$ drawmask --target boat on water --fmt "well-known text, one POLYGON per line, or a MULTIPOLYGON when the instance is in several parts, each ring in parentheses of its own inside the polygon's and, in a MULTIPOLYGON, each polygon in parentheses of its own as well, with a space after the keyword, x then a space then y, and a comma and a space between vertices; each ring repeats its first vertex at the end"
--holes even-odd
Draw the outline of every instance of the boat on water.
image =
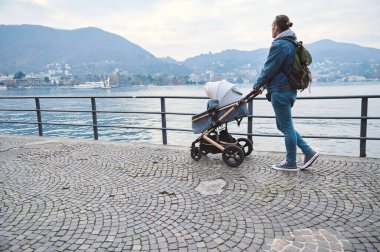
POLYGON ((2 86, 1 84, 0 89, 1 90, 7 90, 7 87, 6 86, 2 86))
POLYGON ((72 88, 79 89, 100 89, 98 88, 105 89, 109 89, 111 88, 109 80, 110 80, 109 77, 108 79, 104 81, 94 82, 85 82, 81 84, 73 86, 72 88))

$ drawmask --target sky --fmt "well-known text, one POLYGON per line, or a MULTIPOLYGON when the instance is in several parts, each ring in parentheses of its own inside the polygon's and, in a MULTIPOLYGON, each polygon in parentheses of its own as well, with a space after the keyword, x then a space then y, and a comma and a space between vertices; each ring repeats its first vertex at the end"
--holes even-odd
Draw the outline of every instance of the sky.
POLYGON ((354 43, 362 46, 380 48, 380 0, 289 0, 285 1, 281 0, 0 0, 0 24, 34 24, 47 26, 58 29, 71 30, 86 27, 96 27, 109 32, 117 34, 140 46, 157 57, 171 57, 177 60, 181 61, 187 58, 210 52, 215 53, 230 49, 249 51, 261 48, 268 48, 272 42, 271 31, 271 25, 276 15, 283 14, 287 15, 293 23, 292 29, 296 32, 298 39, 307 44, 323 39, 330 39, 340 42, 354 43))

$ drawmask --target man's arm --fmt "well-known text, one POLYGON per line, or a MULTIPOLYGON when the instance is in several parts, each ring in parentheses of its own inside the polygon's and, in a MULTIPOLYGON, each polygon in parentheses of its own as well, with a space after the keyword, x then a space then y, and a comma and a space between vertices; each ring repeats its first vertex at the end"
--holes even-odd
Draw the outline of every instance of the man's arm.
POLYGON ((253 87, 254 90, 259 89, 265 85, 270 83, 270 82, 280 71, 284 62, 286 58, 286 54, 282 53, 281 54, 282 47, 283 46, 275 41, 273 43, 269 53, 268 57, 260 74, 253 87))

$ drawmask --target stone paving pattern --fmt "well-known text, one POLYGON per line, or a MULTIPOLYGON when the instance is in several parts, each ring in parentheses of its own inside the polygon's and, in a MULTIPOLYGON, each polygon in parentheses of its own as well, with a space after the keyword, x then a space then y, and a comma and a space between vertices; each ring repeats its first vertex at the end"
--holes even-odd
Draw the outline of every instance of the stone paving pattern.
POLYGON ((298 174, 272 170, 271 165, 282 160, 284 153, 254 152, 237 168, 230 168, 223 163, 221 155, 210 155, 197 162, 190 158, 190 148, 85 140, 78 140, 42 137, 10 136, 0 135, 0 251, 380 251, 380 159, 322 156, 309 169, 298 174), (220 192, 212 194, 202 194, 196 188, 203 182, 218 180, 224 186, 220 192))

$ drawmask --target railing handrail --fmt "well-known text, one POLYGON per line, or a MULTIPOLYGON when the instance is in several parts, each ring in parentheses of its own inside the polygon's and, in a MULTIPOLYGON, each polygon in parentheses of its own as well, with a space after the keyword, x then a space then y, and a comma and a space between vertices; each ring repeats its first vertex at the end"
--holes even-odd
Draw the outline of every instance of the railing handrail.
MULTIPOLYGON (((205 96, 166 96, 162 95, 160 96, 0 96, 0 99, 33 99, 37 98, 42 99, 70 99, 68 98, 77 99, 83 99, 94 98, 98 99, 119 98, 124 98, 151 99, 149 98, 155 99, 159 98, 172 99, 210 99, 205 96)), ((297 99, 334 99, 346 99, 375 98, 380 98, 380 95, 351 95, 349 96, 307 96, 309 97, 302 96, 298 96, 297 99)), ((256 97, 255 100, 266 100, 266 97, 256 97)))
MULTIPOLYGON (((161 114, 170 115, 174 115, 193 116, 197 114, 192 113, 170 112, 166 112, 152 111, 148 112, 140 111, 122 111, 100 110, 96 110, 97 113, 101 113, 130 114, 144 114, 163 115, 161 114)), ((319 119, 348 120, 369 119, 373 120, 374 119, 380 119, 380 117, 366 116, 335 116, 337 117, 331 116, 292 116, 293 119, 319 119)), ((93 110, 66 110, 44 109, 37 110, 41 112, 58 113, 82 113, 93 112, 93 110)), ((0 112, 36 112, 36 109, 0 109, 0 112)), ((247 115, 246 118, 262 118, 271 119, 276 117, 273 115, 247 115)))
MULTIPOLYGON (((167 131, 180 131, 191 132, 191 130, 185 129, 167 128, 166 123, 166 115, 185 115, 190 116, 196 114, 192 113, 166 112, 165 99, 209 99, 208 97, 200 96, 1 96, 0 100, 9 99, 35 99, 35 109, 4 109, 0 108, 0 111, 21 111, 36 112, 37 118, 37 122, 4 121, 0 121, 0 123, 25 124, 34 124, 38 125, 39 136, 43 136, 43 125, 55 125, 83 127, 93 127, 94 140, 98 140, 98 128, 105 128, 144 129, 162 130, 162 140, 163 144, 167 144, 167 131), (98 125, 97 120, 97 113, 113 113, 146 114, 152 114, 161 115, 161 128, 157 127, 141 127, 131 126, 109 125, 98 125), (96 110, 96 99, 160 99, 161 107, 160 111, 120 111, 96 110), (40 102, 41 99, 91 99, 91 110, 69 110, 41 109, 40 102), (92 113, 92 124, 85 123, 81 124, 50 122, 43 122, 41 113, 54 113, 58 112, 73 113, 92 113)), ((335 139, 360 140, 360 157, 366 157, 366 140, 380 140, 380 137, 367 137, 367 120, 380 119, 380 117, 374 116, 367 116, 368 112, 368 99, 380 98, 380 95, 352 95, 350 96, 328 96, 298 97, 297 99, 311 100, 316 99, 361 99, 361 116, 342 116, 338 117, 326 116, 294 116, 293 119, 312 119, 355 120, 360 120, 360 137, 350 136, 302 136, 305 138, 335 139)), ((275 118, 274 116, 262 115, 252 115, 252 100, 248 105, 249 113, 248 118, 247 131, 245 134, 233 133, 237 135, 244 135, 251 139, 252 136, 271 137, 282 137, 282 135, 272 134, 256 134, 252 133, 252 122, 253 118, 275 118)), ((254 100, 267 100, 263 96, 254 100)))

